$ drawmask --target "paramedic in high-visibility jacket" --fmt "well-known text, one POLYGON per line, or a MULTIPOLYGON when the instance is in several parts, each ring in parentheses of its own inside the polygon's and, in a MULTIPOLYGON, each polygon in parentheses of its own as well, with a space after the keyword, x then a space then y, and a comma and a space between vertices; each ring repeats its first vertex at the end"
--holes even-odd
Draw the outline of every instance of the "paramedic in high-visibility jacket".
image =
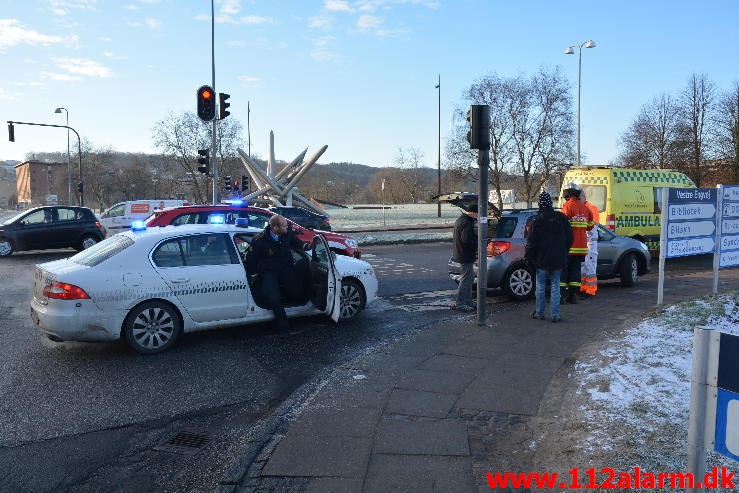
POLYGON ((573 232, 573 241, 568 253, 567 277, 560 282, 560 287, 564 291, 563 296, 567 303, 576 303, 581 284, 581 266, 588 251, 588 234, 594 227, 592 211, 579 200, 581 189, 575 184, 571 182, 564 191, 563 197, 566 201, 561 210, 569 219, 573 232))
MULTIPOLYGON (((598 247, 598 228, 594 227, 588 233, 588 252, 583 262, 581 270, 581 280, 580 293, 583 298, 587 298, 595 295, 597 290, 597 269, 598 247)), ((582 190, 580 196, 580 202, 590 209, 595 224, 599 224, 599 214, 598 207, 588 201, 584 190, 582 190)))

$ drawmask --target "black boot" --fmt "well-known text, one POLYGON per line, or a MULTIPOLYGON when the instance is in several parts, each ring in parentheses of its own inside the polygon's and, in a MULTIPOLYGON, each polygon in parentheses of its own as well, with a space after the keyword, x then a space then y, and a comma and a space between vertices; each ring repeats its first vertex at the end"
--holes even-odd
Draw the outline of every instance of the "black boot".
POLYGON ((578 303, 577 298, 577 288, 572 286, 570 286, 569 288, 568 286, 567 300, 566 298, 567 303, 573 304, 577 304, 578 303))

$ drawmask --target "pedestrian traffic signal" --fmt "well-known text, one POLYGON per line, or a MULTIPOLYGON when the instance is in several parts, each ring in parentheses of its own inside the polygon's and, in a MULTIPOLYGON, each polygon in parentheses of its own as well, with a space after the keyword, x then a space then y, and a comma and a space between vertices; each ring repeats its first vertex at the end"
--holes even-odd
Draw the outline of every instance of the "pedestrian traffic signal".
POLYGON ((197 151, 201 157, 198 158, 198 162, 200 165, 197 170, 201 173, 208 175, 209 173, 209 167, 210 163, 209 154, 210 151, 207 149, 202 149, 197 151))
POLYGON ((83 193, 84 185, 83 187, 83 182, 78 182, 77 186, 77 190, 78 194, 82 195, 83 193))
POLYGON ((11 142, 15 142, 14 133, 14 128, 13 123, 8 122, 8 127, 9 141, 11 142))
POLYGON ((246 175, 242 175, 241 180, 241 190, 242 192, 250 190, 249 189, 249 177, 246 175))
POLYGON ((227 109, 231 104, 225 101, 230 98, 230 94, 219 93, 219 119, 223 120, 231 114, 227 109))
POLYGON ((470 124, 470 129, 467 134, 467 139, 471 149, 490 149, 490 117, 488 105, 472 105, 467 114, 467 120, 470 124))
POLYGON ((199 118, 205 121, 212 121, 215 117, 215 95, 213 89, 209 86, 203 85, 197 91, 197 113, 199 118))
POLYGON ((232 180, 231 182, 232 177, 229 175, 224 177, 224 191, 229 192, 233 191, 232 190, 232 180))

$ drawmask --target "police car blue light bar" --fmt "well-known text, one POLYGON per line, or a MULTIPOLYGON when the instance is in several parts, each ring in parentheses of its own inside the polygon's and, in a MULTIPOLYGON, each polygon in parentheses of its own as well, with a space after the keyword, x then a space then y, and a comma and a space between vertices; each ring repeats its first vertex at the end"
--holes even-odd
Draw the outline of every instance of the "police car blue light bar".
POLYGON ((131 223, 131 230, 134 231, 144 231, 146 230, 146 226, 145 222, 140 220, 136 220, 131 223))
POLYGON ((235 206, 240 206, 247 205, 245 201, 240 199, 233 199, 229 200, 225 200, 222 202, 235 206))
POLYGON ((225 215, 219 215, 211 215, 208 220, 209 224, 224 224, 225 222, 225 215))

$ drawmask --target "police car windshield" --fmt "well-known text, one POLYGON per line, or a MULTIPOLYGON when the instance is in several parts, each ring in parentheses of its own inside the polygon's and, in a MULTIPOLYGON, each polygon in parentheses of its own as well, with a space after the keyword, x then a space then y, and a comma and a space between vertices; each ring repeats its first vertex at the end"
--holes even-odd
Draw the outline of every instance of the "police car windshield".
POLYGON ((95 266, 112 257, 134 244, 133 240, 123 235, 115 235, 71 257, 70 260, 75 263, 91 267, 95 266))

